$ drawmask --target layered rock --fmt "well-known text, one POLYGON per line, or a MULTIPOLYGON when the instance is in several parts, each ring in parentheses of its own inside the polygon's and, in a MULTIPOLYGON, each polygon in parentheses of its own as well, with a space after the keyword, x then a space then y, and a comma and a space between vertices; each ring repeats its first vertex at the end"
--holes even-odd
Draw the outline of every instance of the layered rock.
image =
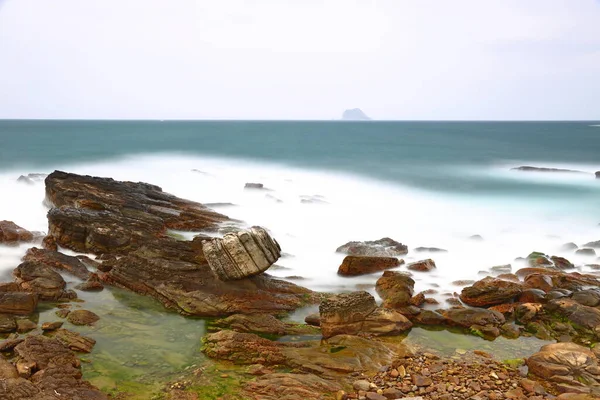
POLYGON ((155 297, 167 307, 186 315, 211 316, 223 316, 238 313, 262 313, 279 314, 292 310, 309 301, 313 301, 312 292, 288 282, 281 281, 264 274, 232 281, 223 281, 213 273, 202 248, 207 236, 198 236, 191 241, 177 240, 167 234, 169 229, 201 231, 218 229, 219 223, 229 219, 197 203, 179 198, 163 192, 159 187, 144 183, 121 182, 106 178, 83 176, 56 171, 46 178, 47 201, 54 206, 48 214, 49 224, 49 237, 59 245, 77 251, 94 253, 102 256, 103 262, 98 267, 98 276, 102 282, 129 289, 138 293, 155 297))
POLYGON ((84 280, 89 279, 91 274, 87 266, 97 267, 98 263, 84 256, 75 257, 66 255, 59 252, 33 247, 28 249, 22 261, 28 261, 44 265, 60 272, 65 272, 78 278, 84 280))
POLYGON ((30 261, 26 261, 19 265, 13 272, 13 274, 22 291, 30 292, 36 294, 40 300, 48 300, 71 299, 76 297, 75 293, 71 291, 66 291, 66 283, 60 274, 44 265, 30 261))
POLYGON ((488 277, 476 282, 471 286, 466 287, 461 291, 460 299, 466 304, 472 306, 488 306, 505 303, 512 301, 523 291, 522 284, 495 278, 488 277))
POLYGON ((383 305, 386 307, 395 308, 402 307, 408 305, 414 293, 414 289, 415 281, 408 275, 404 273, 392 271, 385 271, 376 283, 376 289, 377 293, 384 301, 383 305))
POLYGON ((14 222, 4 220, 0 222, 0 244, 12 244, 20 242, 28 242, 33 241, 34 237, 33 233, 15 224, 14 222))
POLYGON ((394 257, 383 257, 361 256, 346 256, 338 269, 338 275, 345 276, 357 276, 378 272, 397 267, 405 262, 394 257))
POLYGON ((280 245, 261 227, 253 227, 249 230, 226 234, 222 237, 204 241, 202 247, 206 259, 213 272, 223 281, 237 280, 256 275, 266 270, 277 261, 281 254, 280 245))
POLYGON ((29 315, 35 312, 38 302, 38 298, 37 294, 21 292, 11 291, 9 292, 0 292, 0 314, 29 315))
POLYGON ((435 262, 431 259, 425 259, 427 260, 423 260, 408 264, 407 269, 415 271, 423 272, 427 272, 432 270, 436 268, 435 262))
POLYGON ((355 241, 349 242, 337 248, 336 252, 350 255, 361 256, 386 257, 396 257, 404 255, 408 253, 408 247, 405 245, 390 238, 386 237, 375 241, 363 241, 365 242, 355 241))
POLYGON ((320 324, 324 339, 340 334, 359 335, 388 335, 401 333, 411 328, 413 324, 401 314, 394 310, 377 307, 375 300, 369 293, 363 291, 333 296, 322 301, 319 309, 320 313, 320 324))

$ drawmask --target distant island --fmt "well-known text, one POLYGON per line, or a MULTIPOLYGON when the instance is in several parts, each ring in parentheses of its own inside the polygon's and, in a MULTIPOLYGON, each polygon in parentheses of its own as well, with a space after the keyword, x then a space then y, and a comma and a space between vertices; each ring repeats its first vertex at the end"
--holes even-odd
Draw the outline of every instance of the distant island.
POLYGON ((357 121, 368 121, 372 119, 366 115, 362 110, 358 108, 353 108, 355 109, 351 109, 345 110, 342 116, 342 120, 357 121))

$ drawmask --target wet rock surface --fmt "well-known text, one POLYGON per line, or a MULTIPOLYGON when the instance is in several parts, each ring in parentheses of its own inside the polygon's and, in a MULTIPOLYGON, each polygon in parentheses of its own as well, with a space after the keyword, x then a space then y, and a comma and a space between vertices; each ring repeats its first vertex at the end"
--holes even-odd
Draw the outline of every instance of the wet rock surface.
POLYGON ((0 222, 0 244, 15 244, 19 242, 28 242, 33 241, 34 237, 33 233, 15 224, 14 222, 4 220, 0 222))
POLYGON ((461 293, 460 298, 464 303, 473 306, 488 306, 510 302, 519 295, 520 295, 523 289, 521 284, 505 280, 488 277, 475 283, 471 286, 464 288, 461 293))
POLYGON ((346 256, 338 269, 338 275, 345 276, 357 276, 378 272, 397 267, 405 262, 394 257, 383 257, 361 256, 346 256))
POLYGON ((355 241, 349 242, 337 248, 336 252, 350 255, 361 256, 386 257, 396 257, 404 255, 408 253, 408 247, 405 245, 390 238, 384 238, 374 241, 363 241, 365 242, 355 241))

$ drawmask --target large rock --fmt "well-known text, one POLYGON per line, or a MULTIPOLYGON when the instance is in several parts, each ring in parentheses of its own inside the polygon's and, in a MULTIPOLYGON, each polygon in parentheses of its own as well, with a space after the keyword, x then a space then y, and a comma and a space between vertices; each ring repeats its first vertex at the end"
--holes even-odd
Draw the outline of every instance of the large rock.
POLYGON ((402 264, 404 262, 394 257, 383 257, 361 256, 349 256, 351 255, 345 257, 342 263, 338 269, 338 275, 345 276, 355 276, 379 272, 396 267, 402 264))
POLYGON ((388 335, 401 333, 411 328, 413 324, 401 314, 393 310, 377 307, 375 300, 369 293, 362 291, 333 296, 322 301, 319 309, 320 313, 320 323, 323 337, 327 338, 341 334, 357 335, 361 334, 368 335, 388 335))
POLYGON ((178 240, 168 235, 168 229, 194 231, 214 231, 228 218, 201 205, 163 192, 159 187, 144 183, 121 182, 106 178, 83 176, 56 171, 45 178, 47 202, 55 206, 48 212, 49 234, 58 245, 77 251, 95 253, 105 259, 99 268, 98 276, 104 282, 156 298, 166 306, 186 315, 211 316, 223 316, 239 313, 262 313, 279 314, 290 311, 315 299, 309 290, 264 274, 232 281, 222 281, 212 271, 203 250, 203 241, 210 238, 200 235, 190 241, 178 240))
POLYGON ((252 314, 248 315, 240 314, 235 314, 224 319, 214 321, 212 325, 216 327, 228 328, 237 332, 254 333, 279 335, 315 334, 319 332, 316 328, 310 326, 291 323, 286 323, 269 314, 252 314))
POLYGON ((366 241, 362 242, 356 241, 349 242, 337 248, 336 252, 350 255, 361 256, 388 257, 396 257, 404 255, 408 253, 408 247, 405 245, 390 238, 386 237, 375 241, 366 241))
POLYGON ((516 297, 520 295, 523 289, 521 284, 496 278, 488 277, 476 282, 471 286, 466 287, 461 291, 460 299, 466 304, 472 306, 488 306, 500 304, 513 301, 516 297))
POLYGON ((98 264, 90 259, 84 256, 77 257, 69 256, 59 252, 31 247, 33 248, 28 249, 22 261, 29 261, 45 265, 61 272, 65 272, 78 278, 85 280, 89 278, 91 274, 86 265, 96 266, 98 264))
POLYGON ((10 244, 20 242, 28 242, 33 241, 34 237, 33 233, 15 224, 14 222, 4 220, 0 222, 0 243, 10 244))
POLYGON ((33 313, 37 307, 38 299, 37 294, 22 292, 0 292, 0 314, 29 315, 33 313))
POLYGON ((600 387, 600 367, 598 364, 598 360, 593 351, 582 346, 572 343, 554 343, 542 347, 539 352, 535 353, 527 359, 527 364, 529 372, 547 380, 557 383, 566 391, 589 392, 593 389, 598 390, 600 387))
POLYGON ((280 245, 261 227, 253 227, 249 230, 226 234, 222 237, 204 241, 202 246, 205 257, 212 271, 223 281, 236 280, 256 275, 266 270, 277 261, 281 254, 280 245))
POLYGON ((65 291, 66 283, 60 274, 43 264, 30 261, 26 261, 19 265, 13 272, 17 282, 23 291, 25 291, 37 294, 40 300, 49 300, 68 299, 73 297, 73 293, 65 291))
POLYGON ((384 301, 383 306, 388 307, 395 308, 407 306, 409 304, 414 292, 415 281, 410 276, 405 273, 390 271, 385 271, 376 283, 376 289, 377 293, 384 301))
POLYGON ((506 322, 505 318, 502 313, 496 311, 483 308, 450 308, 441 312, 444 317, 448 320, 450 324, 466 328, 476 325, 485 326, 500 326, 506 322))
POLYGON ((600 310, 596 308, 583 305, 576 302, 575 300, 567 298, 559 298, 548 302, 545 306, 546 309, 557 314, 571 322, 574 327, 579 330, 592 335, 596 340, 600 340, 600 310))

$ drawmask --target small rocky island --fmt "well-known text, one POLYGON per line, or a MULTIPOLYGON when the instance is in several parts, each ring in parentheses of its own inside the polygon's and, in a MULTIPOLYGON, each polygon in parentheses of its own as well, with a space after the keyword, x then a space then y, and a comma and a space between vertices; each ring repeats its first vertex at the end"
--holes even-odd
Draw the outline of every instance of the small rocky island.
MULTIPOLYGON (((79 295, 117 289, 150 297, 208 330, 199 344, 208 364, 182 369, 161 390, 158 398, 168 400, 228 399, 285 400, 329 399, 342 400, 442 399, 589 400, 600 396, 600 349, 600 281, 595 274, 581 274, 569 260, 535 251, 523 259, 526 266, 513 271, 511 264, 490 268, 486 278, 467 283, 460 293, 451 293, 443 306, 432 296, 438 292, 432 289, 415 294, 414 274, 427 274, 438 268, 431 258, 405 264, 399 257, 408 253, 408 246, 389 238, 343 244, 336 251, 347 255, 338 271, 344 277, 375 273, 379 277, 372 290, 380 300, 360 289, 341 294, 319 293, 270 276, 267 272, 281 255, 281 247, 265 228, 254 227, 218 235, 219 226, 233 221, 201 204, 173 196, 154 185, 87 176, 55 171, 45 179, 49 233, 43 238, 9 221, 0 222, 0 242, 4 245, 31 245, 20 264, 15 266, 12 281, 0 283, 0 399, 90 400, 127 399, 131 393, 105 393, 84 379, 82 364, 89 363, 84 354, 93 354, 96 341, 78 328, 92 326, 102 319, 79 295), (502 360, 483 350, 458 350, 454 357, 438 353, 434 347, 413 347, 402 340, 413 329, 450 330, 492 341, 538 339, 546 343, 525 356, 502 360), (309 306, 319 312, 307 316, 303 324, 284 319, 290 312, 309 306), (55 321, 38 324, 38 311, 55 307, 55 321), (190 241, 173 235, 172 230, 198 233, 190 241), (74 279, 82 282, 72 289, 66 284, 74 279), (63 249, 92 256, 67 255, 63 249)), ((597 241, 586 244, 592 251, 597 241)))
POLYGON ((355 109, 349 109, 345 110, 342 116, 342 120, 349 121, 369 121, 372 119, 366 115, 362 110, 358 108, 353 108, 355 109))

